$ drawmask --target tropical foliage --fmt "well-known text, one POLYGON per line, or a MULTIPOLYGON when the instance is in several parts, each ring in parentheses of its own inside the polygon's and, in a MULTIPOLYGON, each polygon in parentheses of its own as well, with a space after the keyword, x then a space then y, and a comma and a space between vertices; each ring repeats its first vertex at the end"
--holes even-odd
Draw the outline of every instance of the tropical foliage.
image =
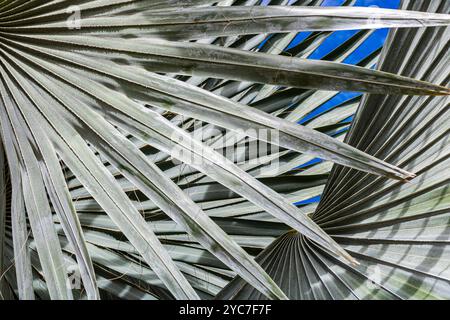
POLYGON ((354 1, 344 1, 342 7, 322 7, 322 0, 270 1, 268 7, 255 0, 237 1, 185 0, 94 0, 12 1, 0 1, 0 123, 1 127, 0 168, 0 292, 3 299, 174 299, 244 299, 248 298, 297 299, 450 298, 450 270, 449 117, 448 99, 450 2, 443 0, 404 0, 400 10, 353 7, 354 1), (377 48, 355 66, 343 63, 379 28, 393 28, 383 49, 377 48), (360 30, 319 60, 307 59, 335 30, 360 30), (322 106, 333 101, 340 91, 364 92, 323 111, 322 106), (258 139, 279 147, 272 152, 250 147, 258 139), (275 140, 260 132, 276 133, 275 140), (309 201, 321 195, 320 203, 309 201))

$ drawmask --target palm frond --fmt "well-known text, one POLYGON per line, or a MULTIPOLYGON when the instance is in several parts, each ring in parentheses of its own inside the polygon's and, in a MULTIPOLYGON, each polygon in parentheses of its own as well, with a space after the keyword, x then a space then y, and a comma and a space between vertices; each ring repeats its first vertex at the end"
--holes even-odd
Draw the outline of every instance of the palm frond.
MULTIPOLYGON (((418 177, 410 183, 402 185, 382 178, 377 178, 338 166, 334 167, 318 207, 312 215, 312 219, 361 262, 359 267, 348 267, 325 253, 309 240, 294 232, 284 234, 260 254, 257 259, 290 298, 307 299, 449 299, 450 285, 448 251, 448 237, 449 193, 447 171, 448 164, 449 98, 428 98, 369 95, 364 98, 356 115, 355 122, 346 138, 346 142, 368 153, 418 173, 418 177)), ((391 32, 380 62, 380 70, 411 76, 447 86, 449 70, 448 28, 418 30, 397 30, 391 32)), ((237 278, 219 294, 219 298, 256 298, 261 296, 237 278)), ((405 1, 403 9, 448 12, 450 8, 448 2, 405 1)))
MULTIPOLYGON (((442 119, 446 114, 448 62, 448 5, 405 4, 406 11, 351 7, 352 1, 346 1, 343 7, 320 7, 321 1, 273 1, 271 6, 260 6, 258 1, 221 2, 204 0, 168 1, 6 1, 0 4, 0 119, 3 147, 0 151, 2 203, 0 214, 0 289, 3 297, 67 299, 89 298, 191 299, 219 297, 321 298, 414 296, 411 290, 395 291, 390 287, 409 271, 414 280, 425 273, 420 292, 445 297, 443 259, 431 270, 420 269, 415 260, 395 262, 395 256, 412 249, 419 255, 438 249, 431 238, 418 246, 393 237, 390 251, 383 256, 384 243, 378 243, 389 228, 430 218, 430 224, 443 223, 442 215, 422 212, 440 204, 446 177, 432 178, 433 170, 445 169, 445 134, 449 131, 442 119), (379 27, 396 28, 382 54, 381 70, 371 70, 380 53, 378 49, 354 66, 342 63, 379 27), (308 59, 317 47, 337 30, 362 29, 320 60, 308 59), (348 117, 356 111, 361 95, 348 99, 326 112, 307 116, 337 96, 340 90, 373 93, 363 98, 350 134, 348 117), (377 259, 384 275, 381 294, 360 287, 367 281, 368 262, 377 259), (262 141, 281 147, 270 155, 260 150, 248 155, 248 144, 262 141), (302 203, 325 192, 318 207, 302 203), (234 160, 223 156, 228 147, 239 150, 234 160), (278 132, 278 140, 259 135, 259 131, 278 132), (313 31, 300 42, 293 44, 300 31, 313 31), (394 51, 402 44, 407 48, 400 59, 394 51), (413 209, 403 218, 402 205, 413 209), (378 233, 361 235, 373 226, 378 233), (276 173, 270 165, 279 160, 276 173), (331 171, 329 160, 339 165, 331 171), (289 280, 289 270, 299 272, 289 280), (437 53, 432 58, 426 54, 434 49, 437 53), (318 165, 307 164, 320 157, 318 165), (429 289, 435 280, 439 289, 429 289), (174 1, 184 9, 173 9, 174 1), (352 255, 362 262, 360 267, 352 255)), ((445 249, 445 240, 439 239, 440 248, 445 249)))

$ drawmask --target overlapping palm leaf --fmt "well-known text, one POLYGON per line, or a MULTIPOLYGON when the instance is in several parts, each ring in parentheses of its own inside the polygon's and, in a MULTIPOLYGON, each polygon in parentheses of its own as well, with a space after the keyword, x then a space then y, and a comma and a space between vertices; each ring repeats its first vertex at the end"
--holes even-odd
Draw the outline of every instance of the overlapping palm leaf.
MULTIPOLYGON (((337 166, 333 169, 318 207, 311 217, 361 262, 359 267, 348 267, 338 262, 301 235, 295 232, 286 233, 264 250, 257 259, 289 297, 303 299, 448 299, 450 290, 450 265, 448 252, 449 230, 448 146, 449 128, 449 98, 427 98, 371 95, 364 98, 356 115, 355 122, 345 141, 369 153, 417 173, 418 177, 408 184, 400 184, 381 178, 373 177, 337 166)), ((422 30, 397 30, 391 33, 385 46, 379 68, 383 70, 417 78, 447 86, 449 70, 448 28, 433 28, 422 30)), ((261 296, 237 278, 219 294, 220 298, 255 298, 261 296)), ((403 9, 436 12, 449 12, 449 3, 445 1, 403 1, 403 9)))
MULTIPOLYGON (((291 205, 321 194, 331 165, 325 161, 306 170, 291 171, 294 167, 317 157, 359 170, 334 170, 326 190, 352 176, 374 180, 367 185, 382 183, 400 188, 412 187, 404 182, 422 170, 396 158, 367 148, 366 153, 341 142, 348 127, 347 118, 355 111, 359 98, 350 99, 332 110, 307 121, 305 126, 294 124, 337 94, 338 89, 393 95, 394 101, 429 101, 430 108, 447 98, 447 83, 431 72, 435 77, 392 67, 391 73, 370 70, 378 54, 377 50, 356 66, 341 64, 372 32, 361 30, 319 62, 305 59, 333 30, 436 26, 449 24, 449 15, 419 12, 444 10, 391 11, 347 7, 343 18, 341 9, 317 7, 322 1, 298 1, 289 7, 282 1, 272 3, 283 6, 258 6, 258 1, 237 2, 177 1, 184 9, 174 10, 172 1, 5 1, 0 4, 1 129, 4 152, 1 183, 6 205, 0 208, 2 235, 2 297, 59 299, 112 297, 127 298, 212 298, 237 274, 251 284, 244 290, 271 298, 307 297, 310 289, 287 287, 278 274, 267 268, 268 260, 252 258, 290 228, 295 228, 262 252, 285 250, 283 263, 301 262, 306 269, 298 272, 311 281, 345 271, 343 276, 355 282, 346 272, 350 269, 363 273, 348 253, 333 239, 337 239, 365 263, 359 247, 351 247, 330 229, 335 216, 320 208, 312 216, 321 226, 308 217, 314 205, 303 207, 291 205), (254 153, 257 165, 238 157, 234 163, 220 155, 225 147, 244 147, 255 139, 264 139, 252 132, 260 130, 279 130, 279 151, 270 155, 254 153), (320 269, 307 253, 297 251, 299 245, 324 256, 320 269), (314 31, 303 41, 286 51, 298 31, 314 31), (67 270, 74 270, 83 283, 72 287, 67 270), (81 15, 79 28, 69 24, 73 12, 81 15), (270 163, 280 160, 279 170, 273 174, 270 163), (172 160, 174 148, 183 151, 175 154, 180 162, 172 160), (237 139, 237 130, 245 129, 246 134, 237 139), (190 163, 191 156, 199 157, 201 162, 190 163), (202 140, 195 139, 197 131, 202 131, 202 140), (276 246, 288 240, 291 246, 276 246), (197 121, 206 122, 199 130, 197 121)), ((236 279, 221 295, 234 295, 241 282, 236 279)), ((329 203, 334 205, 340 194, 331 192, 329 203)), ((412 32, 425 33, 442 29, 421 29, 412 32)), ((352 204, 344 201, 338 211, 352 204)), ((357 142, 348 141, 363 150, 357 142)))

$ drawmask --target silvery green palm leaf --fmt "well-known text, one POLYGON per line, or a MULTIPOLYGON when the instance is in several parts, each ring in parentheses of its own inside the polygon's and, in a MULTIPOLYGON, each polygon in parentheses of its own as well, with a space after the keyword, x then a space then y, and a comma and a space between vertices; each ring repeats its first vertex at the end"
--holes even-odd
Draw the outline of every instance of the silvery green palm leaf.
MULTIPOLYGON (((324 252, 306 238, 295 232, 285 233, 260 253, 257 260, 291 299, 448 299, 450 295, 450 263, 448 259, 449 237, 449 187, 448 168, 449 98, 403 98, 392 96, 371 95, 364 98, 356 115, 355 121, 345 141, 369 153, 418 173, 418 177, 409 184, 401 185, 383 178, 375 178, 336 165, 332 170, 319 205, 311 215, 314 220, 356 257, 361 264, 356 267, 348 267, 324 252)), ((391 32, 382 55, 379 69, 438 83, 448 86, 449 62, 448 46, 449 36, 448 28, 431 28, 424 30, 398 30, 391 32)), ((219 293, 218 298, 257 298, 262 296, 236 278, 219 293)), ((404 1, 402 9, 436 12, 448 12, 450 7, 447 1, 404 1)))
POLYGON ((421 169, 402 161, 343 140, 350 124, 344 120, 355 112, 360 96, 345 102, 301 125, 296 123, 341 91, 358 91, 386 96, 399 101, 445 99, 449 92, 447 84, 439 78, 393 68, 381 71, 372 69, 380 51, 376 50, 356 65, 342 63, 371 35, 371 29, 388 27, 412 30, 449 25, 450 15, 421 9, 404 11, 351 7, 348 0, 341 9, 320 7, 321 1, 273 2, 277 6, 260 6, 258 1, 248 1, 244 4, 200 0, 180 1, 5 1, 0 4, 0 118, 2 142, 0 187, 5 190, 0 211, 0 260, 2 297, 66 299, 90 298, 194 299, 215 297, 236 274, 264 297, 282 300, 293 296, 266 265, 266 260, 254 257, 256 252, 278 247, 270 242, 292 228, 313 251, 323 253, 339 267, 360 271, 357 260, 342 247, 361 257, 357 249, 336 242, 337 236, 328 227, 335 219, 320 206, 313 215, 311 206, 301 206, 300 202, 318 196, 324 190, 331 164, 324 162, 291 172, 294 167, 317 158, 345 166, 349 171, 334 170, 326 188, 324 201, 335 206, 339 192, 326 199, 328 190, 347 190, 332 184, 338 174, 353 179, 348 173, 374 180, 366 188, 381 181, 404 189, 421 169), (335 30, 363 29, 319 61, 307 58, 335 30), (260 140, 279 147, 271 155, 258 151, 245 155, 248 145, 260 140), (307 39, 288 49, 298 31, 313 31, 307 39), (236 159, 228 159, 222 152, 232 147, 241 150, 236 159), (276 131, 280 139, 270 140, 259 131, 276 131), (270 164, 279 161, 276 174, 270 164))

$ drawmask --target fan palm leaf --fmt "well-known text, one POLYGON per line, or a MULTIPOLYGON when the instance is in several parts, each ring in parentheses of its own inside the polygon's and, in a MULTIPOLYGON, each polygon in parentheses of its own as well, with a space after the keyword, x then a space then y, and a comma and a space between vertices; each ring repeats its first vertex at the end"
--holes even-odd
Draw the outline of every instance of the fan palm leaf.
MULTIPOLYGON (((311 299, 448 299, 450 286, 448 252, 448 181, 446 173, 448 165, 448 135, 449 129, 448 108, 449 98, 422 98, 369 95, 362 100, 353 125, 345 141, 369 153, 418 173, 418 177, 409 184, 401 185, 380 178, 376 178, 337 166, 333 169, 317 209, 311 217, 360 261, 361 265, 357 267, 345 266, 323 252, 307 239, 295 232, 285 233, 260 254, 257 259, 284 291, 290 298, 311 299)), ((380 70, 387 71, 448 85, 449 61, 447 28, 420 30, 397 30, 389 35, 379 66, 380 70)), ((260 296, 236 277, 220 294, 220 298, 254 298, 260 296)), ((413 1, 404 1, 402 9, 447 12, 450 8, 446 1, 427 2, 413 1)))
MULTIPOLYGON (((277 253, 291 263, 300 262, 299 275, 315 282, 336 273, 354 269, 363 276, 367 257, 332 231, 336 212, 352 206, 353 202, 340 201, 340 191, 346 193, 344 176, 354 188, 358 177, 366 179, 368 189, 383 182, 388 190, 414 188, 404 183, 425 169, 401 160, 352 140, 359 118, 346 142, 342 141, 350 123, 343 121, 357 109, 359 96, 302 125, 294 123, 342 91, 357 91, 386 96, 396 102, 429 101, 430 108, 448 98, 447 83, 430 70, 433 77, 395 67, 371 70, 378 51, 354 66, 341 63, 371 34, 370 29, 385 27, 407 28, 405 34, 441 29, 408 29, 444 26, 450 23, 446 8, 413 7, 406 11, 351 7, 333 8, 319 7, 321 1, 299 1, 292 6, 277 0, 278 6, 257 6, 258 0, 245 3, 206 1, 176 1, 184 9, 174 10, 172 1, 34 1, 5 1, 0 4, 0 118, 2 143, 0 187, 4 190, 0 218, 0 265, 3 269, 0 286, 3 297, 67 299, 111 297, 152 299, 159 298, 197 299, 231 295, 239 288, 270 298, 307 297, 309 288, 287 288, 271 263, 278 263, 265 252, 277 253), (291 205, 321 194, 328 177, 328 161, 298 174, 287 174, 294 166, 317 157, 349 168, 332 170, 321 204, 313 214, 310 206, 291 205), (320 60, 307 60, 312 51, 335 30, 364 29, 320 60), (256 162, 245 162, 245 152, 232 161, 222 154, 227 147, 246 149, 246 145, 260 139, 282 148, 270 155, 258 151, 251 155, 256 162), (299 31, 314 31, 303 42, 285 51, 299 31), (272 140, 257 133, 262 130, 277 132, 280 139, 272 140), (82 282, 74 289, 70 270, 75 270, 82 282), (273 160, 280 160, 280 171, 274 174, 269 166, 273 160), (363 261, 361 267, 343 247, 363 261), (239 275, 225 290, 228 279, 239 275), (253 254, 265 248, 255 261, 253 254), (316 259, 321 259, 321 268, 315 266, 316 259), (286 231, 290 232, 268 245, 286 231)), ((314 286, 314 298, 330 297, 314 286)), ((445 65, 445 61, 424 61, 435 68, 445 65)), ((358 283, 346 273, 342 277, 358 283)), ((405 58, 405 63, 420 54, 405 58)))

